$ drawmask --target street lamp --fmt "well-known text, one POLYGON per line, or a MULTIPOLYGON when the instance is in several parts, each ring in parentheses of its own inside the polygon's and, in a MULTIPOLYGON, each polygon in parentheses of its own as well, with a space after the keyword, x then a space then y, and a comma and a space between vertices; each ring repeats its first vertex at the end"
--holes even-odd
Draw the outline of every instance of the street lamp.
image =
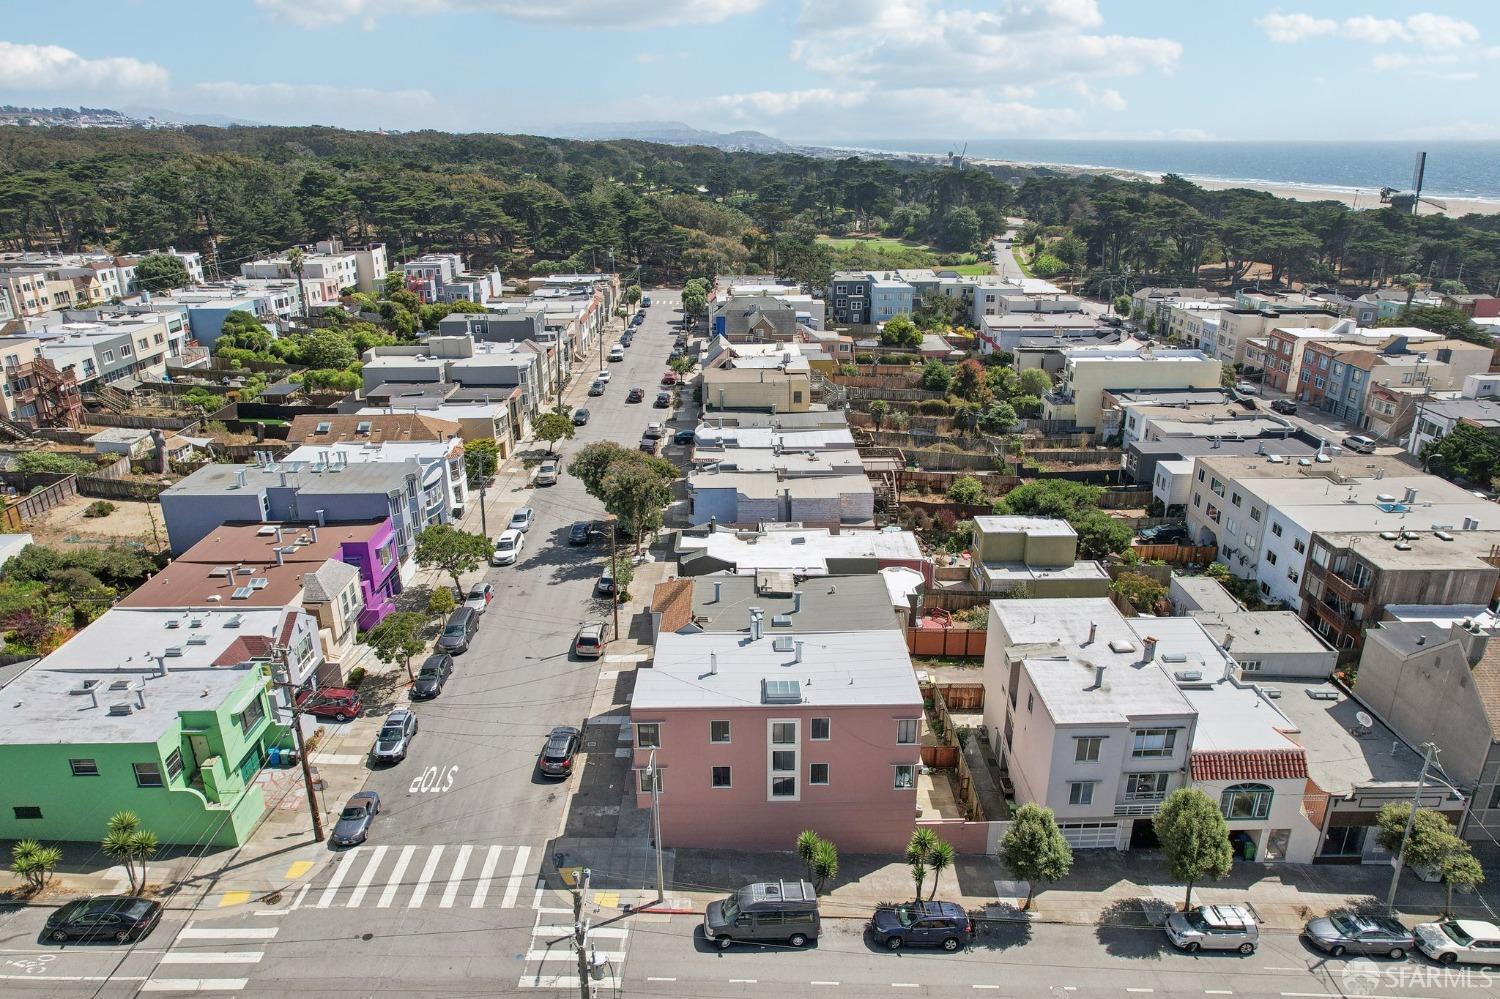
POLYGON ((654 747, 650 753, 645 771, 651 782, 653 837, 655 850, 657 885, 658 890, 657 905, 664 901, 663 849, 661 833, 660 806, 660 778, 656 763, 656 751, 654 747))

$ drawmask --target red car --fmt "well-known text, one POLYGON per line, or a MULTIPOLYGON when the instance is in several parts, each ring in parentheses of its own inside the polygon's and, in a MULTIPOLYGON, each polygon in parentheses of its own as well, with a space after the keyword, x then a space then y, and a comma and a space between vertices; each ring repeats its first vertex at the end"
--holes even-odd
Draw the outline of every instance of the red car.
POLYGON ((668 371, 662 376, 661 383, 663 385, 676 385, 679 379, 677 373, 673 371, 668 371))
POLYGON ((330 687, 313 692, 305 692, 298 696, 297 705, 300 711, 322 718, 332 718, 341 722, 357 717, 362 712, 362 702, 357 691, 349 688, 330 687))

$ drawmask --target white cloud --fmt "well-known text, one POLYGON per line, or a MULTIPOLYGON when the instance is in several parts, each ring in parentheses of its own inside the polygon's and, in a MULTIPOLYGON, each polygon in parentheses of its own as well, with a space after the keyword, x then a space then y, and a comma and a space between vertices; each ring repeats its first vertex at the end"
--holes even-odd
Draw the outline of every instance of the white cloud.
POLYGON ((86 58, 62 46, 25 44, 0 41, 0 87, 23 92, 67 92, 147 93, 164 89, 168 80, 167 70, 155 64, 128 57, 86 58))
POLYGON ((278 82, 258 83, 215 81, 194 84, 181 94, 181 101, 192 106, 191 110, 202 109, 275 124, 335 124, 351 128, 404 128, 441 127, 447 123, 446 108, 427 90, 381 90, 373 88, 278 82))
POLYGON ((358 18, 368 31, 383 16, 421 16, 449 12, 493 14, 523 20, 565 22, 594 27, 652 27, 670 25, 715 23, 759 8, 766 0, 612 0, 606 4, 592 0, 257 0, 258 5, 301 26, 313 28, 331 27, 358 18))
POLYGON ((1335 34, 1338 29, 1338 23, 1331 19, 1314 17, 1300 13, 1286 14, 1274 10, 1255 21, 1273 42, 1288 44, 1303 41, 1309 38, 1335 34))
POLYGON ((647 65, 656 63, 660 61, 660 56, 654 53, 648 52, 640 52, 633 56, 633 61, 638 64, 643 65, 647 65))
POLYGON ((1365 16, 1348 17, 1342 22, 1301 13, 1286 13, 1274 10, 1255 21, 1273 42, 1284 44, 1298 43, 1312 38, 1334 36, 1359 43, 1381 45, 1397 42, 1431 51, 1456 50, 1477 43, 1480 39, 1479 29, 1471 22, 1431 12, 1414 13, 1403 20, 1365 16))

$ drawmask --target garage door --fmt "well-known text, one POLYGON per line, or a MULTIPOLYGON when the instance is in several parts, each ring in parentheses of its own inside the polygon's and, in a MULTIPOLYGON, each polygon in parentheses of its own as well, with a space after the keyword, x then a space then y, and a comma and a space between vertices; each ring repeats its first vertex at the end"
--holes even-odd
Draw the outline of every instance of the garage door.
POLYGON ((1119 831, 1117 822, 1084 822, 1082 823, 1061 823, 1060 828, 1066 841, 1075 849, 1113 849, 1117 847, 1119 831))

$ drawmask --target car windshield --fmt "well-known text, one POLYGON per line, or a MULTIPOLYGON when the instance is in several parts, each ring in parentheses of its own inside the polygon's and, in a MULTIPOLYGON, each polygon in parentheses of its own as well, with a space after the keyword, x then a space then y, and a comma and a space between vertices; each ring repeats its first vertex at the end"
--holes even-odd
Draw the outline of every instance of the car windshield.
POLYGON ((350 805, 345 807, 341 814, 341 819, 350 820, 355 820, 363 818, 366 814, 365 809, 359 806, 350 805))
POLYGON ((381 742, 397 741, 402 737, 403 731, 400 725, 390 725, 385 727, 380 731, 379 738, 381 742))
POLYGON ((440 668, 435 666, 425 666, 419 671, 418 679, 434 679, 438 677, 440 673, 440 668))
POLYGON ((1347 915, 1336 915, 1329 918, 1333 925, 1340 933, 1352 936, 1372 927, 1369 923, 1347 915))
POLYGON ((483 598, 485 594, 484 588, 476 588, 470 590, 468 595, 469 599, 476 599, 483 598))
POLYGON ((1473 942, 1473 938, 1462 929, 1457 922, 1450 921, 1439 924, 1440 930, 1455 943, 1461 946, 1467 946, 1473 942))
POLYGON ((734 921, 740 912, 740 907, 736 898, 732 896, 722 902, 722 916, 725 921, 734 921))
POLYGON ((1207 931, 1209 925, 1199 910, 1192 910, 1184 914, 1184 919, 1192 929, 1207 931))
POLYGON ((508 538, 501 538, 497 544, 497 549, 504 550, 510 550, 514 545, 514 539, 508 538))
POLYGON ((460 622, 450 622, 445 626, 443 634, 450 636, 462 635, 464 632, 464 625, 460 622))

